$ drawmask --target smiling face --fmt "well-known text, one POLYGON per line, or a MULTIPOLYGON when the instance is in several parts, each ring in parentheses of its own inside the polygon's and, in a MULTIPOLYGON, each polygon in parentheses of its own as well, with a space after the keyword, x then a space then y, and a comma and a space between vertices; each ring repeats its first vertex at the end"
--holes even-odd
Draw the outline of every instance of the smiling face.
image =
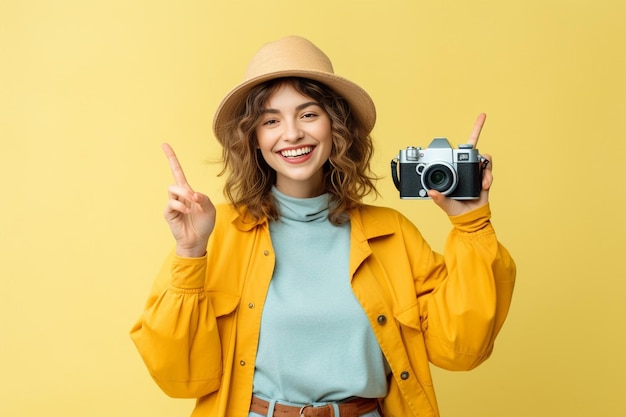
POLYGON ((330 157, 333 142, 330 118, 321 105, 309 97, 302 95, 289 84, 285 83, 278 86, 267 100, 256 128, 257 143, 264 159, 271 168, 276 171, 276 186, 282 193, 294 197, 302 198, 313 197, 324 193, 324 165, 330 157))

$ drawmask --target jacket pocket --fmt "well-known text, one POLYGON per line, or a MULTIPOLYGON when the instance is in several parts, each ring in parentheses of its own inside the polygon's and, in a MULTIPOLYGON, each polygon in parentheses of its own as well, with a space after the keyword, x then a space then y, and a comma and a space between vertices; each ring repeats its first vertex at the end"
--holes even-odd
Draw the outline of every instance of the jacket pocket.
POLYGON ((419 308, 418 304, 416 304, 395 315, 395 318, 400 325, 401 334, 405 350, 407 353, 411 366, 416 373, 420 382, 425 385, 432 386, 432 379, 429 367, 428 354, 426 348, 424 337, 420 320, 419 308))
MULTIPOLYGON (((208 295, 211 301, 219 334, 221 354, 220 358, 223 363, 224 358, 230 357, 235 344, 237 313, 240 300, 240 296, 235 294, 221 291, 209 291, 208 295)), ((229 364, 224 363, 224 366, 229 366, 229 364)))
POLYGON ((227 292, 219 291, 208 291, 208 295, 211 301, 211 302, 216 319, 217 318, 228 315, 235 311, 239 303, 240 299, 240 295, 232 294, 227 292))
POLYGON ((240 300, 240 296, 234 294, 221 291, 210 291, 208 293, 216 321, 220 339, 223 358, 232 346, 235 331, 236 313, 240 300))

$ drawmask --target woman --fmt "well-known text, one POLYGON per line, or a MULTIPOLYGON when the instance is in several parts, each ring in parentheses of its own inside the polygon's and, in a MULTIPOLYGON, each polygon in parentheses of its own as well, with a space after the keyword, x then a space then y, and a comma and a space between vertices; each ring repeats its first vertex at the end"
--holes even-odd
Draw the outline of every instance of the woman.
MULTIPOLYGON (((370 165, 375 108, 368 94, 355 84, 334 74, 330 60, 314 45, 301 37, 289 37, 264 45, 250 62, 245 80, 227 95, 215 114, 214 131, 223 148, 228 204, 215 207, 207 196, 192 190, 171 147, 163 145, 175 180, 164 215, 177 243, 156 281, 143 314, 130 333, 155 381, 170 396, 198 399, 192 416, 439 416, 428 363, 452 370, 470 370, 487 359, 508 311, 515 277, 515 266, 507 251, 498 242, 490 222, 488 195, 492 180, 491 167, 486 167, 479 200, 452 200, 431 189, 429 196, 447 213, 453 226, 443 256, 432 251, 413 224, 395 210, 362 204, 363 197, 375 191, 370 165)), ((469 140, 475 146, 485 119, 480 115, 469 140)))

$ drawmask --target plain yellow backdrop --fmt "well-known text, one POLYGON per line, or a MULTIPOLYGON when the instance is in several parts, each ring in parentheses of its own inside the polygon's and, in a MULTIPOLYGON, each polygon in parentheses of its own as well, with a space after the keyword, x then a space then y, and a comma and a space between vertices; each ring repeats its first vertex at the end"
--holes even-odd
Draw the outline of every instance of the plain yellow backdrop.
POLYGON ((127 334, 141 311, 153 278, 173 242, 161 217, 171 177, 159 144, 167 140, 177 151, 191 184, 222 202, 222 178, 218 178, 220 150, 211 133, 212 114, 223 95, 241 79, 246 62, 262 43, 290 34, 306 35, 330 55, 338 72, 367 88, 378 106, 374 168, 380 176, 381 197, 372 203, 397 207, 421 228, 433 247, 441 251, 450 223, 430 201, 400 201, 389 174, 389 162, 404 146, 426 146, 434 136, 447 136, 453 144, 465 142, 478 112, 489 114, 478 148, 494 156, 493 220, 501 241, 509 248, 518 264, 518 282, 510 315, 490 360, 470 373, 433 372, 444 417, 626 416, 625 188, 626 126, 626 2, 619 0, 446 1, 442 0, 321 0, 302 3, 284 0, 158 1, 4 0, 0 9, 0 416, 187 416, 193 402, 166 398, 151 381, 127 334))

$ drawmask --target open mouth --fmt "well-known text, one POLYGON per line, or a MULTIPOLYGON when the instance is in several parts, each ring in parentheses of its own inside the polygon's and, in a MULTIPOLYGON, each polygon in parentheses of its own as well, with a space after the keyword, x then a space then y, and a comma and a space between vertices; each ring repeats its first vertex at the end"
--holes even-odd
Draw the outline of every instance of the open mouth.
POLYGON ((291 149, 280 151, 280 153, 283 157, 288 158, 294 158, 301 157, 305 155, 307 155, 312 152, 313 148, 312 146, 306 146, 304 147, 295 149, 291 149))

